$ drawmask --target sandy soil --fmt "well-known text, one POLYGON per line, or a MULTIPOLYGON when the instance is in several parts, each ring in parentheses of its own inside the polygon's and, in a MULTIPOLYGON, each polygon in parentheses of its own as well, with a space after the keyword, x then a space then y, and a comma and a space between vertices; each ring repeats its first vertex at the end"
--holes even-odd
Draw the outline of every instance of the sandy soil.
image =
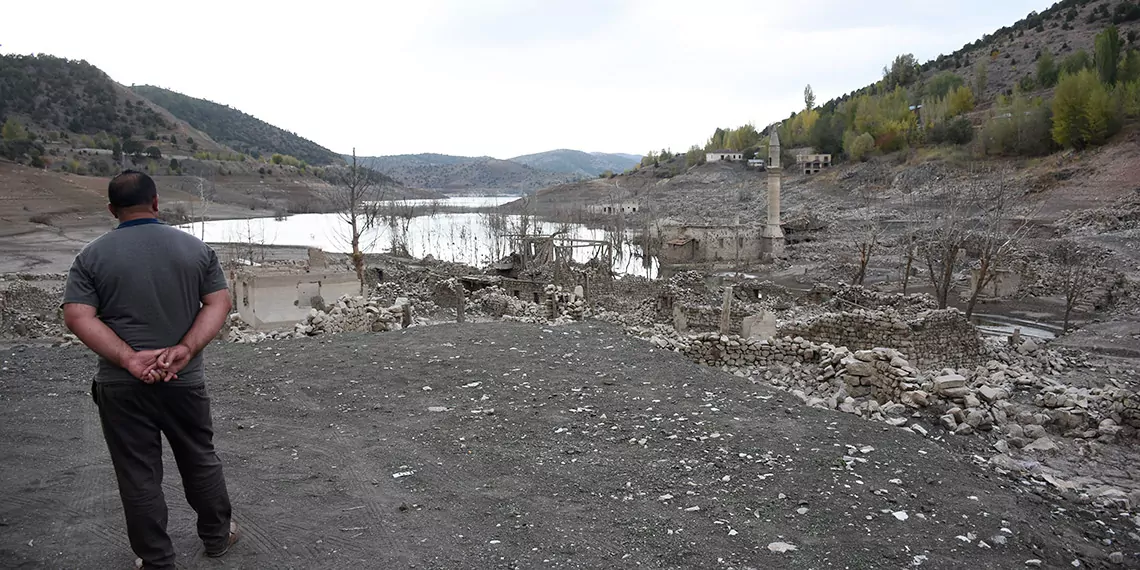
MULTIPOLYGON (((1118 514, 1099 512, 975 465, 964 439, 934 440, 843 414, 805 408, 792 396, 661 353, 615 329, 587 324, 559 327, 499 323, 420 327, 401 332, 249 345, 214 345, 207 356, 219 447, 240 524, 247 530, 245 540, 221 563, 203 558, 171 461, 165 485, 180 568, 317 568, 1023 568, 1028 559, 1041 559, 1044 567, 1106 568, 1109 551, 1123 551, 1127 567, 1139 567, 1140 542, 1134 522, 1118 514), (792 544, 797 550, 776 554, 775 543, 792 544)), ((6 350, 0 370, 0 438, 9 443, 0 449, 0 558, 14 568, 126 567, 131 562, 113 477, 88 389, 93 360, 82 348, 6 350)))

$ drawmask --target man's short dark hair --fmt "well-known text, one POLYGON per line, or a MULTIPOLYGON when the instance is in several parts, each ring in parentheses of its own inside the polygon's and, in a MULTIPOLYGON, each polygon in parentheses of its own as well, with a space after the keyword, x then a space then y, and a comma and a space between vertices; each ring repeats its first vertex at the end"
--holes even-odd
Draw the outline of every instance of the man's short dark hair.
POLYGON ((108 188, 108 197, 110 205, 118 210, 142 205, 149 205, 157 195, 156 185, 152 178, 145 173, 133 170, 125 170, 110 181, 108 188))

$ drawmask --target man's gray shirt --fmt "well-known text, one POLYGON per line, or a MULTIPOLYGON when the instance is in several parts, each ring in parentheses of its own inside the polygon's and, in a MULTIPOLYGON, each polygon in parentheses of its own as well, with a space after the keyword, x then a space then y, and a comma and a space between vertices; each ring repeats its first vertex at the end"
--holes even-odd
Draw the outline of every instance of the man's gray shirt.
MULTIPOLYGON (((214 250, 193 235, 153 220, 138 220, 129 222, 89 243, 76 257, 68 275, 63 302, 86 304, 96 308, 98 318, 135 350, 160 349, 178 344, 191 327, 201 308, 201 297, 227 288, 225 277, 214 250)), ((95 382, 104 383, 139 382, 129 372, 100 357, 95 382)), ((187 364, 172 383, 191 385, 204 383, 202 358, 200 353, 187 364)))

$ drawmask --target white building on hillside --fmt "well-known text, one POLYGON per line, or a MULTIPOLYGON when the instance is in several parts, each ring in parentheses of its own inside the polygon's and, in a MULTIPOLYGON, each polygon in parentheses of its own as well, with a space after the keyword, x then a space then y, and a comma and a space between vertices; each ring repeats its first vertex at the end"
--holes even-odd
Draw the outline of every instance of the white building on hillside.
POLYGON ((724 149, 712 151, 706 153, 706 162, 731 161, 736 161, 743 160, 743 153, 741 152, 724 149))

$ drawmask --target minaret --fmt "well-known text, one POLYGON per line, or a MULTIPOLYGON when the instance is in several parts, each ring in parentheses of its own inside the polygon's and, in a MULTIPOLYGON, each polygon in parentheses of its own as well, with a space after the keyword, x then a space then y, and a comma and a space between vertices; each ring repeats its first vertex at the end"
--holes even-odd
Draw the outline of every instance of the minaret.
POLYGON ((764 251, 771 257, 779 257, 783 255, 784 249, 784 235, 780 222, 780 193, 781 185, 780 144, 777 132, 777 124, 770 127, 771 132, 769 150, 769 158, 767 166, 768 199, 767 214, 767 220, 762 232, 762 237, 764 241, 764 251))

